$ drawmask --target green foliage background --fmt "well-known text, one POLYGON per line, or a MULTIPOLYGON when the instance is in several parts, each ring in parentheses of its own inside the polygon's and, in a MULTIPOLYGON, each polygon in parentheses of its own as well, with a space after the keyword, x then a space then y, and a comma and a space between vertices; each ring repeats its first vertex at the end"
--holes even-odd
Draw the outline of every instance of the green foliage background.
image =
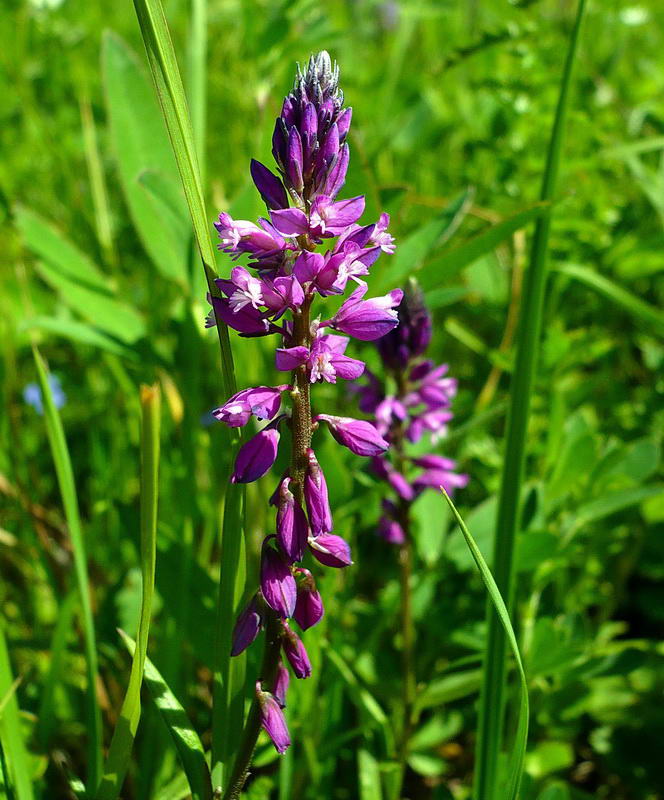
MULTIPOLYGON (((164 394, 156 589, 149 654, 209 746, 210 674, 220 511, 229 459, 222 432, 209 424, 208 411, 221 402, 217 341, 202 325, 206 304, 173 161, 153 94, 132 4, 9 0, 0 11, 0 237, 0 361, 3 413, 0 419, 0 600, 11 671, 0 662, 0 724, 7 723, 16 698, 29 755, 26 769, 42 797, 68 797, 68 775, 86 776, 85 674, 79 609, 73 596, 73 558, 42 418, 22 400, 23 387, 37 378, 29 344, 34 338, 68 396, 62 417, 73 463, 87 551, 99 656, 105 741, 108 745, 128 680, 129 662, 115 627, 136 633, 140 599, 138 482, 139 382, 160 381, 164 394)), ((661 799, 664 588, 664 499, 661 467, 664 301, 664 8, 656 1, 590 3, 582 32, 553 222, 542 356, 530 430, 525 511, 519 542, 517 627, 531 690, 531 735, 523 797, 527 800, 661 799)), ((455 499, 486 558, 489 554, 501 464, 507 379, 512 359, 513 325, 531 228, 523 224, 480 249, 465 244, 531 205, 537 197, 573 2, 274 2, 210 0, 206 163, 209 208, 249 219, 263 212, 248 178, 250 156, 269 162, 270 131, 297 61, 324 47, 340 62, 347 100, 354 109, 351 170, 345 193, 367 192, 367 220, 389 209, 400 252, 377 263, 370 284, 377 291, 417 272, 436 317, 432 358, 449 362, 461 385, 450 437, 437 448, 457 459, 472 481, 455 499)), ((326 621, 306 634, 315 676, 294 687, 288 718, 297 744, 281 762, 262 739, 248 797, 380 799, 389 784, 392 710, 399 693, 398 584, 394 553, 373 535, 382 487, 320 434, 317 447, 328 478, 339 532, 351 539, 356 565, 322 579, 326 621)), ((418 504, 416 610, 422 724, 412 743, 406 797, 469 798, 484 622, 484 593, 468 552, 439 497, 425 495, 418 504)), ((154 709, 147 702, 123 798, 176 798, 187 796, 175 751, 154 709)), ((266 502, 273 487, 268 479, 248 487, 247 546, 249 585, 256 574, 257 542, 273 523, 266 502)), ((238 384, 268 383, 274 373, 267 343, 233 338, 238 384)), ((165 3, 184 77, 190 50, 188 3, 165 3)), ((342 388, 325 386, 314 394, 319 408, 353 407, 342 388)))

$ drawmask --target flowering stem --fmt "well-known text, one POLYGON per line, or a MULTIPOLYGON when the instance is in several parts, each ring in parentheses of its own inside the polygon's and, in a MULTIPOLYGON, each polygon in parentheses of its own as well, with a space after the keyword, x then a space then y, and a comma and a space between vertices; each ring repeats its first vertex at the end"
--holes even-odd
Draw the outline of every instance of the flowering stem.
MULTIPOLYGON (((400 498, 397 512, 404 536, 403 542, 400 546, 399 553, 401 601, 402 669, 403 724, 399 749, 399 758, 402 768, 405 768, 407 749, 413 722, 413 710, 416 688, 416 681, 414 661, 414 647, 415 635, 412 611, 412 595, 411 586, 413 555, 411 527, 410 522, 410 501, 400 498)), ((401 424, 395 430, 393 444, 394 460, 397 470, 404 475, 406 466, 406 458, 404 448, 404 432, 401 424)), ((397 396, 401 399, 407 394, 405 375, 401 372, 395 372, 398 389, 397 396)))
MULTIPOLYGON (((304 506, 304 479, 307 462, 307 452, 311 444, 312 430, 310 392, 310 383, 305 367, 301 366, 295 372, 292 392, 292 416, 291 420, 293 441, 291 455, 291 485, 300 504, 304 506)), ((253 702, 245 725, 233 770, 223 800, 237 800, 245 783, 261 726, 260 704, 256 697, 253 702)), ((268 608, 265 614, 266 642, 260 673, 260 680, 265 690, 273 691, 280 658, 282 631, 281 621, 278 613, 268 608)), ((312 297, 307 297, 300 310, 293 315, 293 346, 310 345, 310 308, 312 297)))
MULTIPOLYGON (((251 761, 256 745, 261 726, 260 706, 257 698, 254 698, 242 735, 238 752, 223 800, 235 800, 239 798, 248 774, 251 761)), ((270 690, 274 687, 277 669, 279 663, 281 644, 281 626, 278 614, 268 608, 265 617, 266 641, 260 673, 263 685, 270 690)))

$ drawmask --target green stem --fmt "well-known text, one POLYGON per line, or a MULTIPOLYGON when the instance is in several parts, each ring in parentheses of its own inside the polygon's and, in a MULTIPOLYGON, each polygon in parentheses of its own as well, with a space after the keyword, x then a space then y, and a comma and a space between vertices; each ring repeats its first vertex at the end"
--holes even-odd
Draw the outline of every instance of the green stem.
MULTIPOLYGON (((541 332, 546 280, 546 260, 550 223, 550 211, 546 210, 538 219, 532 244, 530 267, 525 277, 523 302, 520 312, 515 367, 512 380, 506 435, 506 449, 497 516, 493 563, 496 584, 506 601, 507 609, 511 610, 514 599, 514 580, 515 546, 519 520, 521 486, 523 481, 528 421, 541 332)), ((499 618, 490 602, 487 608, 488 634, 483 681, 480 703, 476 773, 474 796, 483 800, 494 800, 502 796, 497 783, 499 758, 503 737, 506 671, 507 639, 499 618)), ((575 25, 570 39, 547 157, 540 199, 549 202, 554 192, 557 176, 570 82, 585 0, 579 0, 575 25)))

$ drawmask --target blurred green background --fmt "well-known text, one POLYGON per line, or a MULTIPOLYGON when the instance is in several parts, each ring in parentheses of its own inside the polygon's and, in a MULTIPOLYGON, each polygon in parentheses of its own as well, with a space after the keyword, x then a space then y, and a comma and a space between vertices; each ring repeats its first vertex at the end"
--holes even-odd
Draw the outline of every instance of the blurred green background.
MULTIPOLYGON (((156 610, 149 652, 208 742, 211 650, 219 517, 228 453, 208 411, 221 403, 216 337, 203 329, 205 291, 168 142, 154 97, 132 4, 57 0, 5 1, 0 12, 0 270, 0 363, 3 413, 0 417, 0 602, 32 774, 41 797, 68 797, 67 774, 85 775, 84 668, 72 581, 72 556, 42 416, 23 396, 36 374, 29 343, 36 341, 67 398, 61 412, 72 456, 87 545, 100 663, 106 737, 110 737, 130 668, 114 628, 135 631, 140 593, 138 550, 138 384, 157 380, 165 391, 156 610)), ((529 437, 527 495, 520 539, 517 625, 531 688, 532 717, 524 800, 657 800, 662 794, 664 564, 661 444, 663 426, 664 6, 657 1, 590 3, 582 33, 553 222, 542 356, 529 437)), ((272 126, 297 61, 324 47, 339 61, 347 102, 354 107, 351 168, 345 194, 367 193, 367 222, 388 209, 400 251, 376 264, 369 285, 378 292, 417 273, 436 319, 432 358, 448 362, 460 385, 450 437, 438 447, 472 477, 457 499, 473 534, 488 557, 501 467, 505 404, 516 314, 531 228, 520 218, 480 251, 467 244, 536 201, 574 2, 426 2, 209 0, 206 165, 210 222, 221 209, 248 220, 264 212, 247 172, 250 156, 268 162, 272 126)), ((249 797, 378 800, 361 776, 390 768, 390 706, 398 693, 397 572, 393 552, 374 536, 381 488, 337 447, 321 440, 319 457, 328 477, 339 531, 352 541, 356 565, 322 580, 327 622, 306 634, 315 676, 295 687, 288 718, 296 744, 281 762, 262 738, 249 797)), ((418 506, 416 607, 422 727, 412 742, 405 798, 469 798, 483 634, 484 594, 470 557, 437 497, 424 496, 418 506)), ((154 710, 147 705, 123 798, 185 798, 176 756, 154 710)), ((232 337, 240 387, 274 380, 269 343, 232 337)), ((248 584, 255 578, 257 542, 273 523, 266 504, 274 483, 266 479, 248 488, 248 584)), ((185 79, 193 61, 189 3, 164 3, 185 79)), ((316 388, 316 406, 353 408, 342 386, 316 388)), ((357 347, 354 354, 375 362, 373 351, 357 347)))

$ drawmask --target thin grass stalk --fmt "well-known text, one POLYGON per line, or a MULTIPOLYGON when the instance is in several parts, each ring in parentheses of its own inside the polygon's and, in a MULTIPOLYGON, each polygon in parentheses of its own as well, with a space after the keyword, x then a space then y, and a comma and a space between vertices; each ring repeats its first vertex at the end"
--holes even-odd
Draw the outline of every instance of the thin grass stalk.
MULTIPOLYGON (((157 93, 171 141, 191 216, 195 237, 201 257, 210 294, 217 297, 220 293, 216 285, 215 253, 212 245, 193 130, 178 66, 161 0, 133 0, 157 93)), ((236 740, 227 737, 231 709, 240 689, 237 683, 242 677, 241 671, 230 669, 230 637, 236 606, 236 598, 243 593, 245 573, 240 568, 242 526, 242 508, 243 488, 229 483, 226 493, 222 534, 222 558, 216 620, 213 672, 212 770, 216 777, 223 774, 226 759, 225 748, 236 740)), ((217 325, 221 352, 222 388, 224 396, 231 396, 236 390, 234 366, 227 328, 220 320, 217 325)), ((235 431, 228 434, 230 450, 236 450, 241 438, 235 431)), ((199 7, 199 27, 201 22, 199 7)))
POLYGON ((81 602, 87 678, 87 728, 88 732, 87 755, 88 772, 86 785, 91 795, 96 789, 102 766, 102 726, 101 713, 97 697, 97 687, 98 667, 94 624, 87 571, 86 549, 81 526, 76 487, 67 444, 60 416, 54 402, 44 362, 37 349, 33 346, 33 353, 43 400, 46 428, 73 550, 75 577, 81 602))
POLYGON ((158 498, 158 475, 160 444, 160 393, 158 385, 150 386, 143 385, 140 392, 141 416, 140 548, 142 585, 140 613, 136 648, 132 661, 129 683, 108 752, 103 776, 95 796, 97 800, 116 800, 120 793, 131 758, 131 754, 141 715, 140 693, 146 660, 155 578, 158 498))
MULTIPOLYGON (((499 500, 493 558, 495 580, 510 613, 514 602, 515 546, 519 520, 521 487, 524 473, 527 429, 540 339, 547 272, 546 261, 551 215, 548 208, 537 220, 532 244, 530 265, 525 278, 523 299, 519 319, 515 367, 512 377, 506 435, 506 448, 499 500)), ((480 800, 502 800, 498 783, 498 765, 503 737, 505 698, 507 642, 505 631, 492 603, 487 604, 488 633, 479 714, 478 739, 474 796, 480 800)), ((541 201, 548 202, 553 198, 557 179, 570 85, 585 1, 579 0, 575 23, 570 38, 550 140, 540 197, 541 201)))

